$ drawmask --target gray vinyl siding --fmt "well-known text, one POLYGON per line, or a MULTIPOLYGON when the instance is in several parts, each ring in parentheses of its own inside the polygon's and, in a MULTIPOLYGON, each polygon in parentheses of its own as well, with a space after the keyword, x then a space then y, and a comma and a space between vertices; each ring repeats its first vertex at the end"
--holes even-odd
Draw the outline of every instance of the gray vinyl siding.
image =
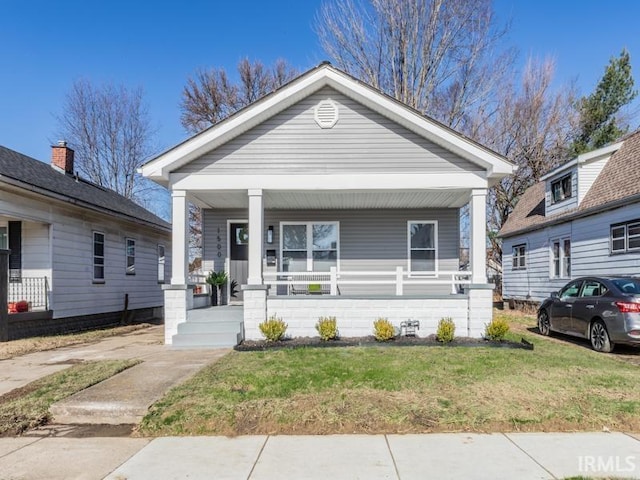
POLYGON ((171 233, 162 232, 91 211, 41 199, 33 195, 20 195, 3 191, 0 197, 0 216, 17 220, 24 218, 31 219, 23 222, 23 275, 48 276, 51 291, 49 304, 55 318, 123 311, 125 294, 129 294, 129 309, 158 307, 163 305, 162 287, 157 283, 157 244, 164 244, 166 249, 166 261, 165 268, 167 284, 170 280, 171 268, 171 233), (93 284, 93 230, 105 233, 105 284, 93 284), (136 239, 136 275, 125 275, 125 237, 136 239))
POLYGON ((620 223, 640 218, 640 204, 634 204, 616 209, 522 235, 505 239, 503 243, 503 295, 505 299, 529 299, 540 302, 552 291, 558 291, 569 279, 550 279, 550 242, 554 239, 566 236, 571 237, 571 278, 592 275, 629 275, 640 276, 640 252, 617 254, 610 254, 610 228, 612 224, 620 223), (527 243, 527 270, 512 270, 512 246, 527 243))
MULTIPOLYGON (((438 271, 457 271, 459 267, 459 209, 393 209, 371 210, 265 210, 264 217, 265 232, 270 224, 274 227, 274 244, 265 244, 264 249, 275 249, 280 262, 280 222, 339 222, 339 267, 341 271, 394 271, 398 265, 407 270, 407 222, 436 220, 438 224, 438 271)), ((227 254, 227 219, 244 219, 248 217, 246 210, 221 210, 205 209, 204 213, 203 254, 203 265, 206 270, 212 268, 219 270, 224 268, 224 260, 227 254), (216 239, 220 228, 220 242, 216 239)), ((383 286, 341 286, 341 294, 395 294, 395 285, 383 286)), ((428 286, 404 290, 408 294, 433 293, 450 293, 450 286, 428 286)))
POLYGON ((181 168, 176 172, 196 174, 271 174, 292 173, 389 172, 394 173, 417 172, 448 172, 481 171, 481 168, 405 128, 330 88, 326 87, 243 134, 181 168), (334 128, 320 128, 314 120, 314 108, 320 101, 330 98, 338 105, 339 119, 334 128))
POLYGON ((547 180, 546 181, 545 189, 546 203, 546 215, 549 216, 561 213, 574 208, 577 208, 578 204, 578 177, 577 170, 575 167, 571 169, 571 177, 572 194, 571 198, 556 203, 552 203, 553 198, 551 188, 551 184, 565 176, 570 172, 565 171, 547 180))

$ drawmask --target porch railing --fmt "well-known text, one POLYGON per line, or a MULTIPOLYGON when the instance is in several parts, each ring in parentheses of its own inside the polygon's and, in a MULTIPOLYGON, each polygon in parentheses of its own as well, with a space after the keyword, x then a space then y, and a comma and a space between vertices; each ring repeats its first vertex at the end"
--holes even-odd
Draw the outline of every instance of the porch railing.
POLYGON ((383 285, 395 285, 395 296, 404 296, 405 287, 417 285, 422 286, 449 285, 451 294, 459 293, 462 286, 471 284, 471 271, 410 272, 401 267, 391 271, 339 271, 332 266, 330 272, 264 272, 263 276, 265 284, 278 287, 276 290, 278 294, 290 295, 300 291, 299 286, 307 286, 307 293, 327 293, 331 295, 340 295, 340 287, 350 285, 366 286, 383 285), (314 286, 313 290, 308 286, 314 286))
POLYGON ((31 309, 41 309, 48 310, 48 298, 49 286, 47 277, 22 277, 20 282, 9 282, 8 295, 8 303, 23 301, 27 301, 31 309))

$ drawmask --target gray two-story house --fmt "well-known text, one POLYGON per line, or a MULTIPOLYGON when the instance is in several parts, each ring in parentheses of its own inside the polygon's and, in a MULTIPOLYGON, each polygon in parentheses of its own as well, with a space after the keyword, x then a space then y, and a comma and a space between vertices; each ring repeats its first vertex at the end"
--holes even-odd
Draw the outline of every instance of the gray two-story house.
POLYGON ((541 180, 526 191, 500 232, 503 243, 503 296, 505 300, 540 302, 553 291, 557 291, 572 278, 588 275, 640 275, 640 131, 618 142, 580 156, 546 174, 541 180))

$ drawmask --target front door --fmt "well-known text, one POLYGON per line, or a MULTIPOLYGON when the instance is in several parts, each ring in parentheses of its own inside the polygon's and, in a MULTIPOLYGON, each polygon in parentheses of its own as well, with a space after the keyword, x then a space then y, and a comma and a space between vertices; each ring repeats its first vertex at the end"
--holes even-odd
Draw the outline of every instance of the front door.
POLYGON ((236 297, 229 300, 232 302, 243 301, 241 286, 247 283, 248 273, 248 222, 233 222, 229 224, 228 240, 229 244, 230 263, 229 282, 235 280, 237 283, 237 290, 236 297))

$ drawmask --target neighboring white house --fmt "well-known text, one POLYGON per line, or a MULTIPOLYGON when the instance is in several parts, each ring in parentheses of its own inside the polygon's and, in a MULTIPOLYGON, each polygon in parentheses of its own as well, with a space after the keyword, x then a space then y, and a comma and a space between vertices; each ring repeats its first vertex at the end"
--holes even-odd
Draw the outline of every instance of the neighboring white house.
POLYGON ((258 324, 275 315, 288 323, 290 336, 316 336, 314 326, 320 316, 336 316, 341 336, 370 336, 374 319, 385 316, 397 326, 407 319, 420 320, 420 336, 433 333, 441 317, 454 317, 459 335, 479 336, 492 315, 492 286, 486 283, 486 189, 513 171, 513 165, 502 157, 324 62, 271 94, 159 156, 142 168, 142 174, 171 189, 173 204, 173 277, 165 292, 166 343, 176 342, 174 336, 188 320, 206 321, 206 310, 193 308, 192 286, 187 281, 188 201, 203 207, 203 268, 227 271, 242 287, 242 315, 245 339, 261 339, 258 324), (459 272, 459 209, 468 204, 471 208, 470 271, 459 272))
POLYGON ((640 275, 640 133, 635 133, 621 141, 582 155, 546 174, 539 182, 528 189, 521 198, 500 232, 503 242, 503 297, 507 300, 517 300, 539 302, 558 290, 572 278, 589 275, 640 275))
POLYGON ((162 317, 162 285, 170 275, 171 228, 169 224, 133 202, 112 191, 79 178, 73 171, 74 152, 63 142, 52 147, 52 161, 50 165, 0 146, 0 249, 10 249, 8 296, 10 306, 23 299, 30 304, 30 313, 9 315, 10 338, 45 333, 58 333, 113 324, 122 321, 126 307, 126 321, 139 321, 162 317))

